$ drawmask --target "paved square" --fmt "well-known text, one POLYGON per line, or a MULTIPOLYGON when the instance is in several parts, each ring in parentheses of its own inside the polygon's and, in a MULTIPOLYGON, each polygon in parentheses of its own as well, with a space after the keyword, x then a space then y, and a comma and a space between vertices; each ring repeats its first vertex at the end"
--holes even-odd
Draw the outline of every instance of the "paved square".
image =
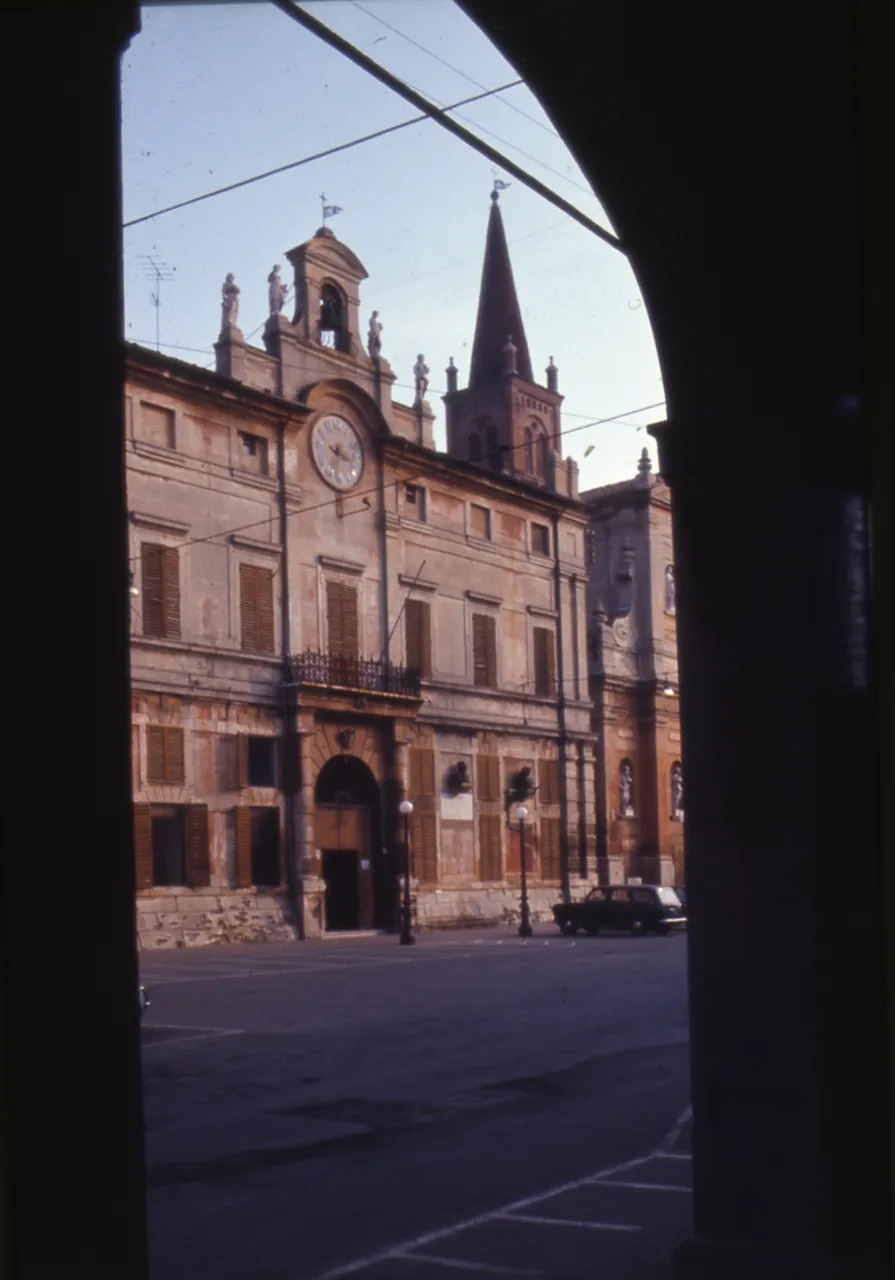
POLYGON ((163 953, 142 957, 142 978, 153 1001, 143 1027, 152 1280, 177 1280, 213 1272, 218 1280, 313 1280, 340 1275, 431 1277, 455 1272, 568 1276, 626 1277, 669 1277, 671 1248, 690 1231, 685 938, 566 938, 545 929, 531 941, 495 931, 422 935, 413 949, 387 937, 163 953))

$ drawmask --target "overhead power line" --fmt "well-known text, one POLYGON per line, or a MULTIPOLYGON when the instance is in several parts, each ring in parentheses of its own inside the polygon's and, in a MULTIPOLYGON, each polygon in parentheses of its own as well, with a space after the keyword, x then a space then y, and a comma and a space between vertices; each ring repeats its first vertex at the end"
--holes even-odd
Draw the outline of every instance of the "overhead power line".
MULTIPOLYGON (((356 0, 350 0, 354 7, 367 16, 378 25, 386 28, 429 56, 470 83, 481 89, 486 87, 467 73, 454 66, 431 49, 418 42, 377 14, 372 13, 356 0)), ((500 97, 501 104, 518 114, 553 137, 560 137, 555 130, 529 114, 515 104, 500 97)))
MULTIPOLYGON (((266 179, 326 157, 352 148, 433 118, 430 112, 425 113, 391 126, 385 127, 374 132, 252 176, 127 221, 122 224, 124 230, 169 213, 266 179)), ((438 109, 437 112, 448 112, 524 83, 519 79, 438 109)))
POLYGON ((451 118, 445 112, 309 14, 296 6, 289 0, 272 0, 273 4, 285 14, 374 77, 436 122, 552 204, 606 243, 626 255, 628 251, 619 238, 595 222, 580 210, 451 118))
MULTIPOLYGON (((665 400, 629 409, 619 414, 602 418, 570 428, 566 431, 547 433, 546 440, 555 440, 559 434, 565 436, 585 429, 616 422, 635 413, 641 413, 663 407, 665 400)), ((201 537, 187 539, 177 545, 178 549, 193 545, 206 543, 234 534, 269 525, 269 516, 238 526, 232 526, 201 537)), ((344 495, 338 495, 288 513, 287 518, 311 513, 334 505, 340 500, 344 501, 344 495)), ((369 508, 369 496, 378 493, 378 485, 365 490, 360 490, 350 495, 354 499, 362 499, 362 505, 345 515, 357 514, 369 508)), ((426 470, 422 470, 407 478, 406 483, 412 483, 427 476, 426 470)), ((506 457, 524 446, 520 444, 500 450, 501 456, 506 457)), ((497 479, 500 473, 485 471, 487 475, 497 479)), ((130 557, 130 563, 134 563, 139 557, 130 557)), ((436 458, 445 456, 434 454, 436 458)))

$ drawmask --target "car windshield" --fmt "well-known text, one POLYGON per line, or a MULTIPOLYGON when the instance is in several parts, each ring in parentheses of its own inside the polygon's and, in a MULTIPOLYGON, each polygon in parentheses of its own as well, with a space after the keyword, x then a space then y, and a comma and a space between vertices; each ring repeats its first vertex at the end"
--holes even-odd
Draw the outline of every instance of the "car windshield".
POLYGON ((680 900, 674 889, 670 887, 665 886, 658 888, 658 894, 661 901, 664 905, 671 906, 681 906, 680 900))

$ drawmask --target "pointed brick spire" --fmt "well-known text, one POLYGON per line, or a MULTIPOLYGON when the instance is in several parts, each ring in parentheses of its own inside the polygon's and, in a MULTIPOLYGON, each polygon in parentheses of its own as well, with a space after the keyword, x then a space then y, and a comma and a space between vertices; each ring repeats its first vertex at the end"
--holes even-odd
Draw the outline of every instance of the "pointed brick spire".
POLYGON ((477 318, 470 370, 469 388, 480 386, 502 379, 504 372, 504 351, 509 333, 516 348, 516 368, 520 378, 533 383, 531 363, 511 266, 507 243, 499 206, 499 193, 495 189, 491 195, 492 204, 488 226, 477 318))

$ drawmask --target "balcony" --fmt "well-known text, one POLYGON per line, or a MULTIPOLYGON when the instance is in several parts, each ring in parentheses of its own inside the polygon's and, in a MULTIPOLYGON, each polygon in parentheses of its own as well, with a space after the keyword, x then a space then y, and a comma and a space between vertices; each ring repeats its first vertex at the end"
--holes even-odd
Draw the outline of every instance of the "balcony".
POLYGON ((368 693, 417 699, 421 697, 420 673, 417 669, 394 665, 384 660, 347 657, 308 649, 294 657, 291 665, 292 675, 295 685, 361 693, 368 693))

